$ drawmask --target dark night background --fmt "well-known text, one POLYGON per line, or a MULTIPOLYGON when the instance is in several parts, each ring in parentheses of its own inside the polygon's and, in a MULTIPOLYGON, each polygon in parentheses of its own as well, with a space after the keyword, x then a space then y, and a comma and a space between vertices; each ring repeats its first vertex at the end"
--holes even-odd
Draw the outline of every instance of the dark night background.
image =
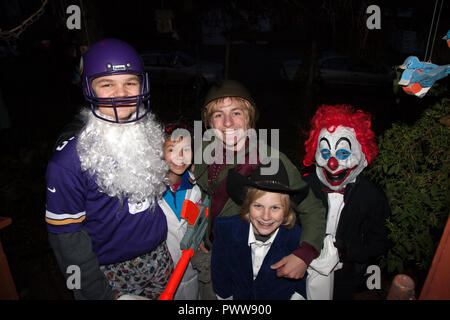
MULTIPOLYGON (((118 37, 132 44, 142 53, 156 49, 181 50, 189 53, 197 60, 207 60, 224 65, 229 78, 242 81, 250 90, 260 111, 259 128, 280 128, 280 147, 301 170, 304 134, 318 104, 351 104, 373 113, 375 133, 381 134, 396 121, 411 123, 418 119, 424 108, 434 103, 433 96, 426 96, 422 99, 395 91, 392 83, 382 87, 360 86, 327 87, 317 80, 313 62, 326 52, 338 52, 355 59, 362 58, 376 66, 386 66, 392 71, 410 55, 416 55, 423 61, 434 8, 434 1, 412 4, 408 1, 304 1, 300 0, 182 1, 112 0, 108 1, 64 0, 49 0, 42 15, 32 23, 16 38, 4 33, 19 25, 42 6, 42 0, 0 0, 0 90, 5 108, 1 113, 0 142, 1 216, 12 217, 13 224, 0 231, 1 238, 20 299, 73 299, 58 269, 47 239, 45 220, 45 169, 58 134, 84 104, 79 84, 74 79, 74 71, 79 62, 78 48, 104 37, 118 37), (300 59, 302 64, 297 81, 288 83, 280 78, 282 62, 291 59, 300 59), (368 15, 364 10, 373 3, 381 8, 381 30, 370 30, 365 26, 368 15), (82 9, 81 30, 68 30, 66 8, 74 3, 82 9), (171 12, 172 29, 165 33, 159 31, 155 18, 157 10, 171 12), (218 19, 213 24, 211 18, 219 15, 230 17, 227 21, 218 19), (214 36, 207 38, 211 29, 218 30, 214 36)), ((200 102, 207 88, 192 87, 191 83, 170 86, 163 83, 151 83, 151 103, 153 112, 163 121, 175 119, 182 115, 193 120, 200 120, 200 102)), ((433 48, 432 62, 439 65, 448 64, 450 51, 442 38, 450 27, 448 4, 444 2, 433 48)), ((384 299, 392 275, 383 274, 383 290, 361 295, 359 299, 384 299)))

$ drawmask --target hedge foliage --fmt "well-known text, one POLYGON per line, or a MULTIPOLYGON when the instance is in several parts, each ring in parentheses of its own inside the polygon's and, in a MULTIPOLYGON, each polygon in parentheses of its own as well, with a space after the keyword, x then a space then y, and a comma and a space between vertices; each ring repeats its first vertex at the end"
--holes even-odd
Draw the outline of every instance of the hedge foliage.
POLYGON ((382 260, 382 266, 386 267, 389 273, 395 272, 402 273, 411 266, 423 271, 429 269, 449 214, 449 178, 450 154, 449 99, 444 99, 425 110, 421 118, 412 125, 396 123, 379 138, 379 154, 373 163, 367 170, 365 174, 385 190, 388 199, 391 207, 391 217, 387 223, 390 230, 390 239, 393 245, 382 260))

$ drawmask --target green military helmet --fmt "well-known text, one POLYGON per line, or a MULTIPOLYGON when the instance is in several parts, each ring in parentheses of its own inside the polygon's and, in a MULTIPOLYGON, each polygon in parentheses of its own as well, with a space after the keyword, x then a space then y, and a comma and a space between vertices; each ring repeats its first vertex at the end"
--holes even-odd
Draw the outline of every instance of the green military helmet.
POLYGON ((255 110, 255 122, 259 117, 259 113, 254 100, 248 90, 243 84, 238 81, 234 80, 225 80, 221 82, 212 86, 206 94, 203 106, 202 118, 203 120, 206 110, 206 106, 212 101, 216 99, 228 97, 239 97, 244 99, 248 101, 252 105, 255 110))
POLYGON ((211 87, 207 93, 205 98, 204 105, 205 106, 210 102, 214 100, 219 98, 230 97, 240 97, 247 100, 255 107, 255 103, 250 93, 246 87, 241 83, 235 80, 225 80, 220 83, 216 84, 211 87))

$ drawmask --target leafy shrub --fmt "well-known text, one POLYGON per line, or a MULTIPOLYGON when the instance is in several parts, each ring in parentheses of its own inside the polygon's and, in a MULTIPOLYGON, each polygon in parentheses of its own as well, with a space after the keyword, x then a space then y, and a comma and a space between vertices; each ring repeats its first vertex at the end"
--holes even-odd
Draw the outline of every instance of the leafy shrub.
POLYGON ((448 124, 450 112, 449 99, 444 99, 424 111, 420 119, 412 125, 408 125, 400 123, 395 124, 379 138, 379 155, 365 173, 385 191, 391 207, 391 216, 388 222, 388 226, 391 232, 390 239, 393 245, 382 260, 382 265, 390 273, 394 272, 403 273, 407 268, 412 267, 419 271, 425 271, 429 269, 447 219, 449 215, 449 166, 450 128, 448 124))

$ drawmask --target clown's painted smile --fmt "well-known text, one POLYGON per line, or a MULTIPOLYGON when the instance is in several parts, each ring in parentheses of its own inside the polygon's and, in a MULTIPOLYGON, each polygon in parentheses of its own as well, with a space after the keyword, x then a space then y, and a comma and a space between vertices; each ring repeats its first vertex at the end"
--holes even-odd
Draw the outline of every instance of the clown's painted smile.
POLYGON ((333 174, 324 168, 322 168, 322 169, 327 180, 332 186, 339 186, 357 166, 357 165, 351 168, 340 170, 340 171, 333 174))

